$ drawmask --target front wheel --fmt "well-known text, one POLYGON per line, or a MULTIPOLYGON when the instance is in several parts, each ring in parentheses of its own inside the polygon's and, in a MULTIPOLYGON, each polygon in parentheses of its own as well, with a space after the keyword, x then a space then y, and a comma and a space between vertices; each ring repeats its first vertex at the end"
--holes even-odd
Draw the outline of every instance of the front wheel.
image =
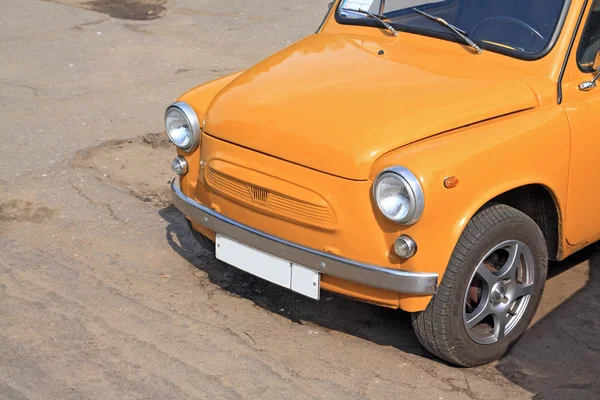
POLYGON ((453 364, 470 367, 486 364, 502 357, 526 330, 538 307, 544 289, 548 261, 546 244, 542 232, 535 222, 525 214, 513 208, 503 205, 491 205, 477 213, 467 225, 457 244, 438 290, 425 311, 412 314, 413 326, 418 339, 429 352, 453 364))
POLYGON ((215 255, 215 243, 205 236, 196 230, 193 226, 190 220, 188 218, 187 222, 191 232, 194 237, 202 247, 206 250, 211 254, 215 255))

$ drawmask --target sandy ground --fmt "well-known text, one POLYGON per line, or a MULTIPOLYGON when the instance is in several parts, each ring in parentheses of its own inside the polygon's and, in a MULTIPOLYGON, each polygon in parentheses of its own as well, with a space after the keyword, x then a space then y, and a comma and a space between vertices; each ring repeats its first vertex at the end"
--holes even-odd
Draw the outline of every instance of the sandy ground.
POLYGON ((599 272, 600 257, 594 247, 560 264, 553 265, 542 307, 529 331, 507 357, 494 364, 474 369, 454 368, 428 356, 413 335, 408 314, 358 303, 324 293, 320 302, 314 302, 261 281, 210 258, 189 235, 184 219, 168 202, 167 187, 173 150, 161 134, 164 108, 183 91, 214 77, 245 68, 315 30, 324 14, 328 0, 308 0, 301 2, 238 0, 218 1, 198 0, 156 1, 2 0, 0 16, 0 304, 0 399, 186 399, 190 398, 339 399, 588 399, 600 397, 599 272))

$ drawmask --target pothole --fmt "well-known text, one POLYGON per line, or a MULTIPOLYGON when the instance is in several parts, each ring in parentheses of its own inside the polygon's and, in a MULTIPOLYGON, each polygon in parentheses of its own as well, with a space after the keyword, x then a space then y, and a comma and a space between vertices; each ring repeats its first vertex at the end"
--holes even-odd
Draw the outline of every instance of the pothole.
POLYGON ((153 20, 159 18, 165 10, 166 0, 75 0, 44 0, 66 5, 91 10, 109 15, 114 18, 129 20, 153 20))
POLYGON ((168 140, 165 133, 152 133, 133 139, 110 141, 79 154, 74 161, 75 166, 82 167, 93 170, 100 179, 107 179, 127 189, 133 195, 143 201, 163 208, 170 204, 170 198, 169 181, 175 176, 170 168, 170 163, 176 152, 174 147, 168 140))

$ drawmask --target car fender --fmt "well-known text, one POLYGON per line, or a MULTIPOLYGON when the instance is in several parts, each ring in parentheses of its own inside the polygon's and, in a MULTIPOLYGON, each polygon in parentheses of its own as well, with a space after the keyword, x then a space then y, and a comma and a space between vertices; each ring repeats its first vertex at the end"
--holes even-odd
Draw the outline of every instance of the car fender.
MULTIPOLYGON (((558 107, 547 109, 532 109, 504 116, 435 136, 396 150, 385 155, 372 166, 371 179, 375 179, 378 173, 391 166, 400 165, 410 169, 417 177, 423 187, 425 203, 424 213, 418 222, 408 227, 399 226, 378 215, 378 223, 391 242, 400 234, 407 234, 414 238, 418 247, 418 253, 403 265, 404 270, 438 272, 441 282, 453 251, 465 227, 478 210, 496 196, 518 187, 531 184, 541 184, 549 190, 558 207, 558 215, 564 220, 563 211, 566 198, 569 168, 570 134, 568 120, 558 107), (443 185, 446 177, 458 177, 458 186, 448 189, 443 185)), ((406 297, 400 307, 408 311, 417 311, 425 308, 430 298, 406 297)), ((559 242, 564 244, 564 238, 560 237, 559 242)))
MULTIPOLYGON (((207 112, 213 100, 218 93, 244 72, 240 71, 208 82, 194 88, 185 93, 176 100, 179 102, 185 102, 192 107, 202 125, 207 112)), ((180 178, 180 184, 182 191, 188 195, 193 195, 197 186, 200 163, 201 146, 190 154, 178 148, 177 150, 178 156, 184 156, 187 162, 189 172, 184 176, 180 178)))

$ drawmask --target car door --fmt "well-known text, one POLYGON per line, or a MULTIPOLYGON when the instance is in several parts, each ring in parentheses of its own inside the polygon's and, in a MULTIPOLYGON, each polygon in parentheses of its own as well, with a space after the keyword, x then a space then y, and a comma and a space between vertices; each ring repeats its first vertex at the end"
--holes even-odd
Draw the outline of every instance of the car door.
POLYGON ((571 157, 566 216, 566 235, 568 243, 577 244, 592 238, 600 234, 600 174, 600 86, 585 87, 587 82, 592 81, 596 74, 592 67, 600 50, 600 0, 593 0, 587 12, 587 17, 582 20, 583 24, 570 54, 562 84, 562 106, 569 120, 571 127, 571 157))
POLYGON ((571 128, 571 155, 566 216, 566 239, 571 244, 577 244, 592 238, 600 233, 600 85, 587 87, 597 73, 592 67, 600 50, 600 0, 593 0, 587 12, 587 17, 582 20, 582 26, 569 57, 562 85, 562 106, 569 120, 571 128))

